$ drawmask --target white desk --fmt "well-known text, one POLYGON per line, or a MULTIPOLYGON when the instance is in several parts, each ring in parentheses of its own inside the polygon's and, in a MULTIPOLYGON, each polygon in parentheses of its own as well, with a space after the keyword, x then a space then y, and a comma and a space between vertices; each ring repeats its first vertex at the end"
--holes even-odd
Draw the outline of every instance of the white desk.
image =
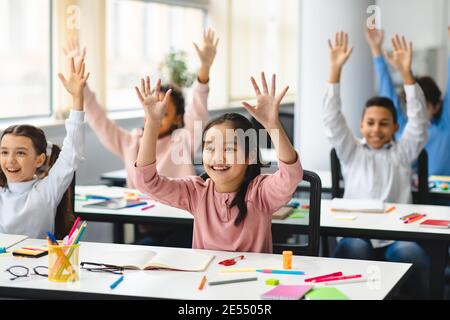
MULTIPOLYGON (((387 298, 393 293, 406 278, 412 264, 407 264, 354 260, 293 256, 293 267, 300 269, 305 272, 304 276, 262 274, 258 273, 246 273, 224 274, 217 271, 225 267, 218 265, 218 261, 236 256, 235 252, 206 251, 216 256, 206 271, 198 273, 156 270, 150 271, 125 271, 125 277, 121 284, 113 291, 108 286, 117 279, 118 275, 103 273, 97 273, 81 270, 80 282, 64 284, 50 282, 45 278, 36 276, 10 281, 10 273, 2 272, 12 265, 22 265, 30 268, 41 265, 47 265, 47 257, 36 259, 27 259, 10 256, 6 257, 0 257, 1 264, 0 281, 0 297, 18 298, 53 299, 88 299, 105 298, 112 299, 135 298, 152 298, 198 300, 259 300, 261 294, 274 287, 265 284, 265 280, 269 278, 278 278, 282 284, 303 284, 305 278, 334 272, 338 270, 348 274, 359 274, 370 275, 380 281, 366 283, 340 284, 336 286, 351 299, 361 299, 379 300, 387 298), (257 276, 259 281, 213 286, 205 285, 203 290, 199 291, 198 286, 204 274, 209 281, 257 276)), ((94 262, 100 251, 124 251, 142 249, 136 246, 96 243, 81 243, 80 252, 80 262, 85 261, 94 262)), ((231 268, 269 267, 278 269, 282 264, 282 256, 278 255, 251 253, 243 253, 246 258, 231 268)), ((16 246, 45 245, 45 240, 27 240, 16 246)), ((143 247, 154 251, 169 250, 193 250, 156 247, 143 247)))
MULTIPOLYGON (((414 212, 427 213, 429 219, 441 219, 450 220, 450 207, 441 206, 396 204, 396 210, 388 214, 354 214, 358 218, 353 221, 336 220, 336 214, 329 213, 330 200, 322 200, 320 235, 338 236, 361 237, 379 239, 417 241, 425 245, 431 258, 431 292, 433 298, 442 298, 444 294, 445 268, 447 263, 448 247, 450 240, 450 229, 435 229, 418 227, 419 222, 411 224, 403 224, 399 218, 404 215, 414 212)), ((193 216, 182 210, 158 204, 153 209, 142 211, 138 208, 133 208, 121 210, 111 210, 84 208, 83 203, 76 201, 74 211, 84 219, 94 221, 130 223, 170 223, 193 224, 193 216)), ((304 219, 297 219, 273 220, 272 228, 274 232, 291 233, 300 233, 304 231, 309 222, 308 213, 304 219)), ((298 200, 303 204, 307 201, 298 200)))

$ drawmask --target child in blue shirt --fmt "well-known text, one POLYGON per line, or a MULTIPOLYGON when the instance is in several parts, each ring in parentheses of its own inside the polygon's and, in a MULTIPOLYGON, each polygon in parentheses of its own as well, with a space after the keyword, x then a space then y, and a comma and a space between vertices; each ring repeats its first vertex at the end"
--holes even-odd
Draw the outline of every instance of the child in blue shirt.
MULTIPOLYGON (((431 77, 421 77, 416 80, 423 90, 426 99, 427 109, 431 124, 428 130, 429 140, 425 147, 428 154, 429 162, 429 175, 437 175, 450 176, 450 72, 450 61, 449 59, 448 70, 449 78, 447 82, 446 94, 442 100, 442 94, 435 82, 431 77)), ((366 29, 366 37, 372 52, 375 71, 376 76, 379 87, 379 95, 387 97, 393 101, 397 111, 398 117, 398 122, 400 127, 396 135, 397 140, 401 136, 408 120, 399 97, 398 96, 385 59, 396 69, 392 63, 391 58, 386 52, 384 58, 381 49, 384 36, 384 31, 375 29, 370 30, 366 29)))

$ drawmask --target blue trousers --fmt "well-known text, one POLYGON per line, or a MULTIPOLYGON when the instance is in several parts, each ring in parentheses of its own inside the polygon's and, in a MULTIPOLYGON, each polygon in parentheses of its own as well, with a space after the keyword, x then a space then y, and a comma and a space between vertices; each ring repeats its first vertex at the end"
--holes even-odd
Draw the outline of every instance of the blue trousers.
POLYGON ((393 262, 412 263, 413 267, 412 273, 403 286, 400 291, 400 295, 410 298, 424 299, 429 297, 429 278, 430 258, 424 249, 418 244, 414 242, 400 241, 396 241, 392 244, 388 246, 380 248, 374 248, 369 240, 358 238, 344 238, 338 243, 333 257, 342 258, 366 260, 376 260, 393 262))

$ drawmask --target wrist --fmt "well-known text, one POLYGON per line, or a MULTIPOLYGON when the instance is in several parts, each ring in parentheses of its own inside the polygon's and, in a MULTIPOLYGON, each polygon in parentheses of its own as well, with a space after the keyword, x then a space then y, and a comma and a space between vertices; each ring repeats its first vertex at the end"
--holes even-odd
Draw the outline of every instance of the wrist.
POLYGON ((377 46, 372 46, 371 49, 372 55, 373 57, 377 57, 382 56, 382 52, 381 47, 377 46))
POLYGON ((330 83, 339 83, 340 81, 342 69, 342 67, 338 66, 332 66, 330 71, 329 82, 330 83))
POLYGON ((209 82, 210 66, 208 66, 202 65, 198 73, 198 77, 197 78, 199 82, 205 84, 209 82))
POLYGON ((72 97, 73 103, 73 109, 79 111, 83 111, 84 99, 83 95, 79 95, 81 96, 74 96, 72 97))
POLYGON ((401 71, 403 81, 405 85, 411 85, 416 83, 414 82, 416 82, 413 74, 411 70, 401 71))

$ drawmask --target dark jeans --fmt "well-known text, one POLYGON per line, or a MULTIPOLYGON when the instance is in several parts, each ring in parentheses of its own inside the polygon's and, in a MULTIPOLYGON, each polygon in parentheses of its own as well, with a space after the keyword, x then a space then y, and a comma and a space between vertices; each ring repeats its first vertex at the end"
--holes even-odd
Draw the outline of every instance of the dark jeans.
POLYGON ((409 277, 400 291, 401 296, 405 296, 409 298, 413 298, 424 299, 429 297, 429 276, 430 258, 424 249, 418 244, 414 242, 400 241, 396 241, 391 245, 380 248, 374 248, 369 240, 358 238, 344 238, 338 243, 333 257, 342 258, 368 260, 376 260, 394 262, 413 263, 413 271, 410 277, 409 277))
POLYGON ((192 248, 192 243, 193 233, 192 226, 175 226, 168 228, 163 232, 157 232, 157 231, 145 234, 140 235, 140 239, 135 242, 136 245, 160 246, 169 247, 192 248))

